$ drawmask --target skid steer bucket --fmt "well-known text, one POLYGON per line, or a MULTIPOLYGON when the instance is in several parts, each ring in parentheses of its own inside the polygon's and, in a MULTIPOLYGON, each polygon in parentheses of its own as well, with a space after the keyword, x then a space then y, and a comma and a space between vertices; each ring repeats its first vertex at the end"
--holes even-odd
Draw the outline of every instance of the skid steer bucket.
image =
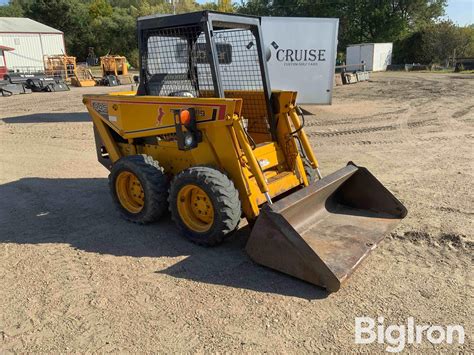
POLYGON ((245 248, 255 262, 323 287, 332 292, 337 291, 343 283, 360 263, 398 222, 405 217, 407 212, 404 206, 366 169, 350 163, 347 166, 307 187, 297 191, 271 205, 267 205, 262 208, 245 248))

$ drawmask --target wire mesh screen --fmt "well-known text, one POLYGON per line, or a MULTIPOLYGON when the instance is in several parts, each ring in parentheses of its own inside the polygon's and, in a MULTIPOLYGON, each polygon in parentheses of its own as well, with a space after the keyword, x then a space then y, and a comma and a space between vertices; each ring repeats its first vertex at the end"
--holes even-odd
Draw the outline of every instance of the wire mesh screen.
POLYGON ((242 116, 248 120, 248 132, 269 133, 269 128, 267 114, 267 109, 265 96, 263 90, 263 81, 262 74, 259 62, 259 54, 256 39, 250 29, 227 29, 215 31, 215 40, 217 46, 227 44, 232 50, 230 62, 221 60, 222 53, 218 51, 219 61, 219 69, 223 87, 226 97, 234 97, 243 99, 242 116))
POLYGON ((212 92, 214 95, 214 89, 209 61, 207 55, 205 36, 200 26, 188 26, 175 28, 163 29, 152 31, 148 34, 147 51, 142 59, 143 63, 147 69, 147 79, 149 92, 151 95, 164 96, 183 96, 183 93, 189 93, 195 97, 205 96, 200 92, 212 92))
MULTIPOLYGON (((147 33, 147 48, 142 59, 142 63, 146 69, 146 74, 149 94, 160 96, 185 96, 190 94, 195 97, 216 97, 211 68, 211 62, 205 35, 200 25, 188 26, 153 30, 147 33)), ((242 116, 248 120, 248 132, 269 133, 268 116, 262 74, 259 62, 259 55, 256 38, 248 28, 238 29, 219 29, 214 31, 214 38, 221 83, 226 98, 243 98, 242 116)))

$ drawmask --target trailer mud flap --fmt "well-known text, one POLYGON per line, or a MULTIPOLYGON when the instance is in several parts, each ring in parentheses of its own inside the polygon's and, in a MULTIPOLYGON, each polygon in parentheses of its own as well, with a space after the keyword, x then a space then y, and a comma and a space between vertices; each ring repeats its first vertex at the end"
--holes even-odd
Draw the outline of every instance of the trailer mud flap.
POLYGON ((307 187, 297 191, 271 205, 264 206, 253 228, 246 246, 247 253, 255 262, 306 281, 323 287, 332 292, 337 291, 343 283, 360 263, 398 222, 406 216, 407 210, 367 169, 357 166, 350 162, 347 166, 307 187))

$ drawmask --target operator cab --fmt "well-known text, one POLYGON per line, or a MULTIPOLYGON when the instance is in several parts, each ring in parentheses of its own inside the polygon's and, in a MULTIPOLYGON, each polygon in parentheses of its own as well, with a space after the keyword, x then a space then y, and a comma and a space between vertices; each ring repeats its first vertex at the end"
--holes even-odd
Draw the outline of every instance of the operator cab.
POLYGON ((246 121, 247 130, 253 141, 258 143, 272 141, 272 136, 275 137, 271 99, 271 91, 269 83, 260 27, 260 18, 206 11, 170 16, 150 16, 138 19, 138 23, 141 69, 138 95, 195 97, 239 98, 243 99, 242 116, 246 121))

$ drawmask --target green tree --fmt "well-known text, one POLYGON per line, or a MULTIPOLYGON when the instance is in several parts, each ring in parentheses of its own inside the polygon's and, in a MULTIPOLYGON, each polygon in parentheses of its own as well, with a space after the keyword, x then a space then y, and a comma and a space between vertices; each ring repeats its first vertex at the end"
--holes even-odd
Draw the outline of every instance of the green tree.
POLYGON ((16 3, 11 3, 6 5, 0 6, 0 17, 21 17, 24 15, 24 11, 22 6, 20 4, 16 3))
POLYGON ((25 16, 46 24, 62 31, 68 30, 75 10, 75 6, 80 2, 73 0, 36 0, 26 9, 25 16))
POLYGON ((130 14, 135 18, 141 16, 145 16, 155 14, 169 14, 173 12, 172 6, 169 2, 161 1, 142 0, 135 6, 130 6, 130 14))
POLYGON ((91 29, 94 34, 94 38, 90 42, 95 49, 97 55, 102 55, 109 53, 126 55, 132 52, 133 49, 137 47, 136 34, 136 21, 134 17, 130 16, 128 10, 121 8, 116 8, 110 16, 101 16, 92 20, 91 25, 91 29))
POLYGON ((113 9, 109 1, 105 0, 94 0, 90 3, 89 7, 89 11, 90 17, 94 19, 100 16, 104 17, 111 16, 113 12, 113 9))
POLYGON ((335 17, 340 19, 339 40, 339 47, 341 51, 349 44, 363 42, 394 41, 431 22, 444 14, 445 0, 335 0, 331 1, 317 0, 249 0, 242 5, 238 10, 245 13, 264 16, 291 16, 314 17, 335 17))
POLYGON ((76 56, 79 61, 85 61, 88 53, 88 47, 92 46, 91 43, 94 43, 96 36, 91 26, 92 19, 90 18, 89 9, 86 3, 80 2, 76 2, 74 9, 71 15, 71 19, 66 29, 64 30, 66 46, 68 54, 76 56))
POLYGON ((454 57, 467 57, 474 56, 474 26, 458 27, 450 21, 441 21, 433 23, 395 43, 395 49, 394 58, 396 62, 403 63, 441 64, 445 64, 454 57))
POLYGON ((474 57, 474 24, 472 25, 459 28, 460 39, 458 48, 457 57, 474 57))
POLYGON ((11 0, 5 5, 0 5, 0 17, 23 17, 28 8, 29 8, 34 1, 35 0, 11 0))
POLYGON ((181 0, 177 1, 175 0, 175 7, 176 13, 183 13, 196 11, 200 10, 200 7, 198 3, 194 0, 181 0))

